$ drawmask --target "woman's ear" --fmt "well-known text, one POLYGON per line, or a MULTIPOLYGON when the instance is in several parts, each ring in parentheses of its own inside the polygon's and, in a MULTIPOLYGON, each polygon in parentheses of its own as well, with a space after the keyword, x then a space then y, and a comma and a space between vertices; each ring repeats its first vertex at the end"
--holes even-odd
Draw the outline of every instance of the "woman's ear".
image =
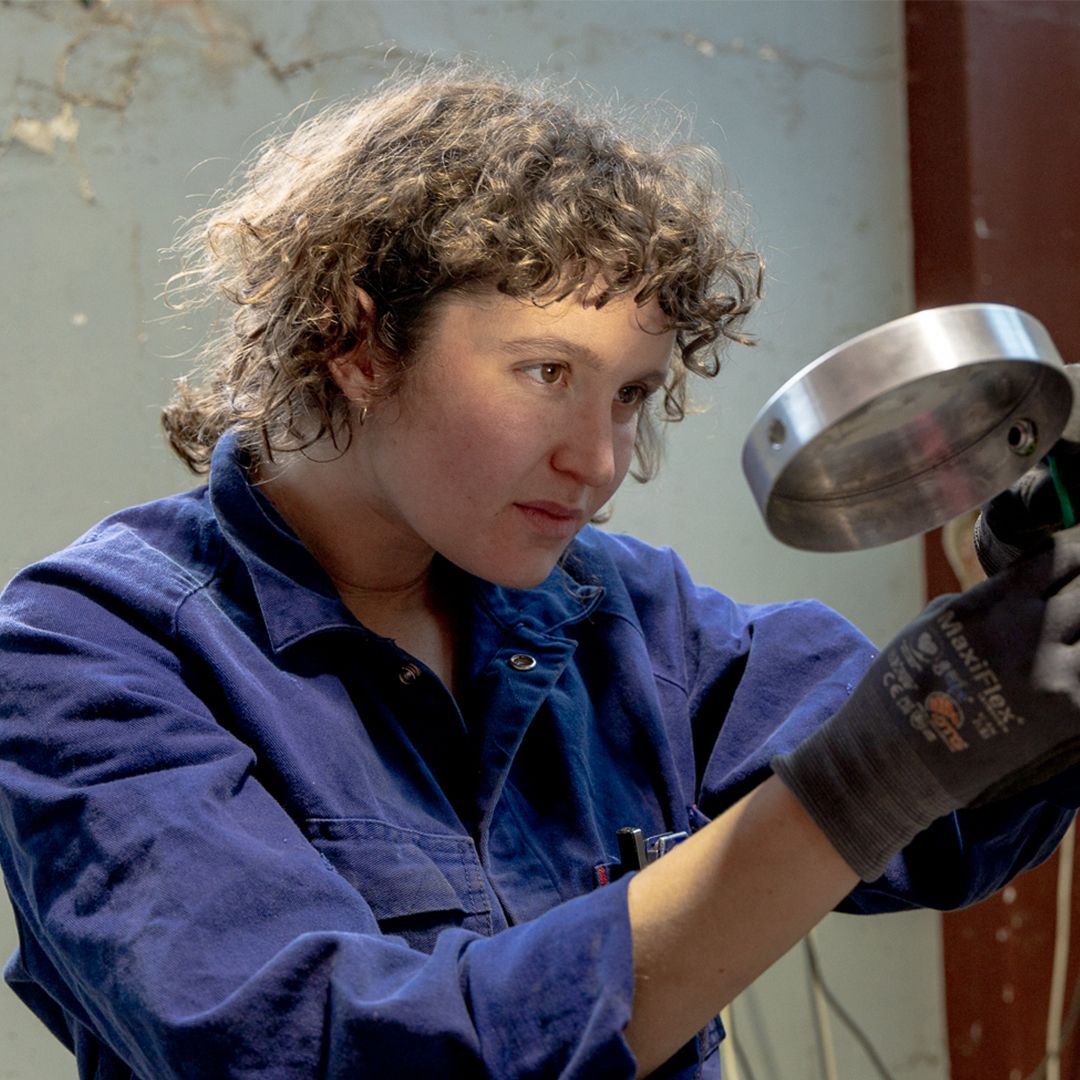
POLYGON ((347 399, 362 405, 370 398, 376 378, 376 367, 375 352, 370 331, 375 319, 375 304, 367 292, 357 286, 356 296, 361 315, 362 331, 352 349, 328 362, 331 375, 338 387, 347 399))

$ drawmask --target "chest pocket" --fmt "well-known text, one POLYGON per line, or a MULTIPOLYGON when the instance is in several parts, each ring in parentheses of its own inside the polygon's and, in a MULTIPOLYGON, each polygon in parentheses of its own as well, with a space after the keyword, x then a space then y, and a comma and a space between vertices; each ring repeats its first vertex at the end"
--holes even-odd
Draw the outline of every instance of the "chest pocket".
POLYGON ((309 841, 365 899, 384 933, 400 936, 412 947, 430 954, 440 931, 454 926, 488 935, 493 932, 491 907, 475 847, 470 837, 419 832, 372 819, 320 818, 305 820, 304 829, 309 841))

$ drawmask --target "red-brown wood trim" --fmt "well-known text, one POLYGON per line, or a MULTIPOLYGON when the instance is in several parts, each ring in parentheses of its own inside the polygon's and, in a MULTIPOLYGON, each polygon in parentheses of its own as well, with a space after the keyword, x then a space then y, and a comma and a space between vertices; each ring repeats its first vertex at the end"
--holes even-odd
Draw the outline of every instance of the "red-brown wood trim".
MULTIPOLYGON (((905 11, 915 294, 918 309, 968 301, 992 301, 1016 305, 1043 320, 1066 360, 1080 359, 1080 4, 1066 0, 906 0, 905 11)), ((943 917, 945 982, 951 1080, 1021 1080, 1038 1064, 1044 1050, 1053 936, 1056 857, 977 906, 943 917)), ((925 543, 928 596, 958 588, 937 533, 925 543)), ((1070 989, 1080 963, 1080 906, 1074 901, 1070 989)), ((1062 1058, 1062 1080, 1079 1078, 1075 1041, 1062 1058)))

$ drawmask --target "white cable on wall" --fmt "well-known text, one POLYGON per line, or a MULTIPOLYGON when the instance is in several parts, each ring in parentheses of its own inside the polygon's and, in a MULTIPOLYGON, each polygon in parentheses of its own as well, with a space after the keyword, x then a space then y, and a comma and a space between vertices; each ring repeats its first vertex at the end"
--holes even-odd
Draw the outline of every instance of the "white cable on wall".
POLYGON ((835 1051, 828 1011, 828 1003, 817 968, 815 931, 811 930, 804 941, 804 945, 807 952, 813 1010, 814 1026, 817 1037, 824 1080, 838 1080, 835 1051))
POLYGON ((814 940, 808 936, 804 940, 804 945, 814 986, 837 1017, 858 1042, 881 1080, 896 1080, 867 1034, 855 1021, 832 992, 822 974, 814 940))
POLYGON ((1071 906, 1075 839, 1075 819, 1064 835, 1058 850, 1058 865, 1055 930, 1046 1036, 1045 1072, 1046 1080, 1060 1080, 1060 1061, 1062 1038, 1062 1023, 1065 1001, 1065 988, 1068 963, 1071 926, 1071 906))
POLYGON ((722 1073, 724 1080, 740 1080, 740 1076, 734 1042, 734 1032, 732 1014, 732 1008, 730 1005, 721 1010, 720 1016, 726 1035, 720 1046, 722 1073))

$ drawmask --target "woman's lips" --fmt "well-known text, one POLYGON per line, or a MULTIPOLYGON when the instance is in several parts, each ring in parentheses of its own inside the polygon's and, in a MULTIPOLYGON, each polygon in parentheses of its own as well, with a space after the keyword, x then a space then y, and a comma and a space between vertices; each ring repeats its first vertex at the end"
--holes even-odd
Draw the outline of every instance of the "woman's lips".
POLYGON ((515 507, 521 512, 533 530, 544 536, 559 539, 566 539, 571 537, 578 531, 586 516, 584 510, 553 502, 543 501, 525 503, 515 503, 515 507))

